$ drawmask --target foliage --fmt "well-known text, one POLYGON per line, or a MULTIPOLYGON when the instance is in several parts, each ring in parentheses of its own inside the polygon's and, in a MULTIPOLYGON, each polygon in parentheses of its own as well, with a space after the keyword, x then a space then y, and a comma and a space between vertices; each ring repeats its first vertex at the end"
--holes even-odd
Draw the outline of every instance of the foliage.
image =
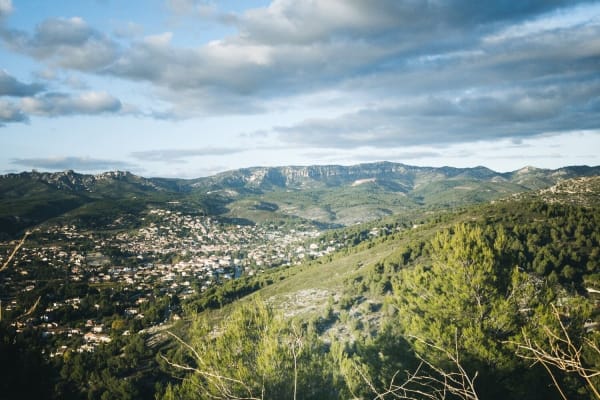
POLYGON ((155 383, 165 379, 157 366, 153 366, 152 371, 144 376, 141 372, 149 366, 153 360, 150 350, 145 344, 141 335, 115 337, 111 343, 100 346, 92 353, 86 353, 66 352, 63 357, 55 361, 60 374, 60 379, 54 389, 54 399, 134 399, 147 397, 152 395, 155 383))
POLYGON ((298 323, 286 321, 261 302, 255 302, 235 310, 219 327, 211 327, 203 317, 196 317, 190 333, 190 344, 184 344, 183 350, 187 352, 182 361, 174 361, 166 358, 167 362, 176 368, 191 371, 179 386, 169 386, 164 395, 164 399, 177 398, 184 399, 207 398, 302 399, 314 399, 339 398, 340 394, 333 386, 335 369, 326 355, 325 349, 314 333, 298 323))
POLYGON ((600 399, 600 351, 597 334, 592 334, 587 337, 581 335, 581 330, 569 333, 572 322, 555 307, 553 307, 554 321, 560 328, 543 325, 540 334, 543 342, 532 339, 528 333, 524 332, 521 342, 515 343, 517 347, 517 356, 540 364, 546 369, 562 398, 566 400, 565 390, 561 386, 555 371, 577 375, 585 381, 585 388, 595 399, 600 399))
MULTIPOLYGON (((363 302, 365 296, 382 301, 386 322, 374 336, 349 344, 332 341, 328 352, 320 353, 344 375, 335 379, 337 394, 345 390, 357 397, 368 397, 376 394, 390 397, 390 382, 402 385, 401 377, 411 377, 417 369, 428 377, 444 377, 438 373, 456 374, 457 365, 448 354, 460 356, 460 366, 468 376, 478 375, 474 387, 482 398, 557 398, 558 394, 542 366, 533 366, 515 357, 516 343, 526 337, 542 339, 540 327, 552 321, 551 304, 570 304, 572 334, 581 335, 583 321, 597 319, 592 303, 583 296, 586 287, 598 287, 598 267, 597 260, 599 213, 587 207, 522 200, 496 204, 433 217, 416 229, 406 229, 406 222, 395 224, 388 220, 384 231, 395 232, 373 238, 368 234, 374 227, 360 227, 330 233, 331 238, 356 238, 358 245, 343 254, 332 257, 340 272, 353 270, 343 265, 344 261, 355 264, 355 273, 344 280, 346 289, 327 309, 328 323, 318 329, 327 338, 327 328, 337 322, 362 329, 360 323, 349 316, 350 311, 363 302), (367 266, 361 257, 378 255, 391 246, 397 247, 367 266), (427 360, 427 365, 419 367, 420 360, 427 360)), ((570 399, 585 398, 585 382, 558 372, 557 379, 570 399)), ((306 274, 324 277, 319 271, 328 271, 329 265, 315 265, 304 272, 297 270, 292 282, 315 281, 306 274)))
MULTIPOLYGON (((408 337, 424 338, 439 348, 448 350, 456 345, 466 367, 481 374, 478 382, 481 394, 487 398, 523 390, 512 382, 504 387, 504 382, 523 366, 515 363, 513 350, 503 345, 504 341, 518 334, 526 319, 522 311, 533 307, 543 288, 536 288, 535 283, 513 263, 507 250, 507 238, 503 228, 486 232, 480 227, 461 224, 437 234, 431 244, 432 265, 418 265, 413 268, 401 270, 393 282, 398 323, 403 334, 408 337)), ((427 354, 429 349, 422 341, 414 341, 414 349, 421 354, 427 354)), ((435 353, 428 356, 436 366, 443 366, 445 358, 436 358, 435 353)))

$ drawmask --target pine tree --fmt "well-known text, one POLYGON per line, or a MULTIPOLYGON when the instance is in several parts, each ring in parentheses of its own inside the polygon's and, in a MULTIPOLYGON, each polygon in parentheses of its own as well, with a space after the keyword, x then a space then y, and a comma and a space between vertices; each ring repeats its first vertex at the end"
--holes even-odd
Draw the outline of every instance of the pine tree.
POLYGON ((296 322, 285 320, 282 315, 275 313, 262 302, 258 301, 237 308, 226 320, 216 327, 212 327, 205 318, 197 317, 191 330, 189 342, 179 341, 190 355, 189 363, 184 365, 167 360, 171 365, 190 372, 180 386, 167 388, 164 398, 192 399, 201 398, 293 399, 316 399, 339 398, 339 393, 335 388, 333 375, 335 371, 321 341, 317 337, 315 332, 311 333, 303 326, 296 322))
POLYGON ((431 264, 402 270, 394 284, 395 304, 398 310, 396 321, 401 332, 408 338, 414 338, 413 343, 416 352, 440 367, 452 369, 445 354, 458 351, 466 367, 479 372, 478 381, 482 398, 493 398, 495 391, 506 397, 512 389, 514 396, 519 389, 513 385, 509 388, 500 388, 508 376, 520 373, 529 373, 522 363, 515 362, 514 350, 504 343, 519 334, 526 315, 524 310, 534 307, 540 292, 528 275, 520 271, 517 265, 513 265, 507 246, 508 241, 502 228, 485 231, 481 227, 462 224, 436 235, 431 244, 431 264), (431 348, 445 349, 437 352, 431 348))

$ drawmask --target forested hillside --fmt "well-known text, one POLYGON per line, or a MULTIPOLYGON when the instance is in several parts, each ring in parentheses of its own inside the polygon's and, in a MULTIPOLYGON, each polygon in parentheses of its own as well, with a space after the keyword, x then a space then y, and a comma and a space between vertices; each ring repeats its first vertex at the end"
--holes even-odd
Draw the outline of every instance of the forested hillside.
POLYGON ((177 337, 178 350, 162 358, 184 381, 168 387, 164 399, 179 398, 380 398, 549 399, 553 398, 586 399, 598 396, 600 363, 598 322, 600 318, 597 294, 600 289, 600 215, 597 205, 570 204, 538 195, 524 199, 507 201, 436 217, 413 229, 395 229, 392 233, 364 242, 330 263, 338 267, 351 259, 353 265, 333 270, 319 262, 262 291, 254 299, 228 311, 217 321, 202 314, 193 316, 190 330, 177 337), (330 288, 328 304, 298 313, 291 312, 277 286, 302 293, 305 281, 313 282, 315 275, 322 278, 321 288, 330 288), (334 275, 343 275, 343 287, 336 286, 334 275))

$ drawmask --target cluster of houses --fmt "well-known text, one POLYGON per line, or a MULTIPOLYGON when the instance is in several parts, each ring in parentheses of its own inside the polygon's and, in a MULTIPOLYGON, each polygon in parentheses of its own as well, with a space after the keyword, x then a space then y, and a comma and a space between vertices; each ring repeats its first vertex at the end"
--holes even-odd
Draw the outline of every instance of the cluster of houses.
MULTIPOLYGON (((319 241, 320 232, 312 228, 285 229, 273 224, 255 225, 239 225, 225 224, 207 216, 191 215, 165 209, 151 209, 142 221, 142 226, 136 229, 118 229, 124 222, 118 219, 106 230, 83 230, 74 225, 58 225, 38 230, 20 250, 12 262, 11 273, 0 276, 0 289, 7 289, 11 297, 0 304, 0 308, 7 312, 19 307, 20 294, 34 291, 39 283, 36 278, 43 269, 50 269, 63 280, 101 286, 113 285, 131 293, 141 302, 150 298, 149 294, 158 292, 165 295, 174 295, 184 299, 223 281, 246 275, 252 275, 274 266, 296 264, 307 258, 318 258, 336 250, 342 245, 334 241, 319 241)), ((63 335, 80 338, 77 351, 92 351, 98 345, 110 341, 109 329, 93 321, 87 321, 85 325, 62 326, 44 316, 62 307, 78 308, 79 297, 54 301, 33 323, 47 336, 63 335)), ((125 307, 123 319, 143 318, 139 310, 139 303, 125 307)), ((66 349, 62 345, 51 354, 61 355, 66 349)), ((5 243, 6 253, 11 247, 11 243, 5 243)))

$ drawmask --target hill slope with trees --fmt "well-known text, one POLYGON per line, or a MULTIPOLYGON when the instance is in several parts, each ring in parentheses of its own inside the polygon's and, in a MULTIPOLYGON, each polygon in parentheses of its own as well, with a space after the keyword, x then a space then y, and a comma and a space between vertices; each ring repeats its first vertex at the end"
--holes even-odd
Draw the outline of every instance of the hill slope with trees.
POLYGON ((218 322, 201 314, 192 317, 191 329, 183 334, 177 352, 163 356, 168 365, 183 374, 182 384, 169 386, 163 398, 191 398, 217 396, 228 398, 404 398, 427 399, 456 398, 595 399, 600 385, 599 314, 600 268, 600 215, 597 202, 588 202, 597 197, 598 177, 568 183, 573 196, 549 196, 550 191, 433 217, 417 228, 401 228, 362 243, 327 264, 317 262, 256 293, 252 301, 222 312, 218 322), (316 279, 329 298, 321 308, 317 298, 312 307, 295 308, 282 300, 315 288, 316 279))

